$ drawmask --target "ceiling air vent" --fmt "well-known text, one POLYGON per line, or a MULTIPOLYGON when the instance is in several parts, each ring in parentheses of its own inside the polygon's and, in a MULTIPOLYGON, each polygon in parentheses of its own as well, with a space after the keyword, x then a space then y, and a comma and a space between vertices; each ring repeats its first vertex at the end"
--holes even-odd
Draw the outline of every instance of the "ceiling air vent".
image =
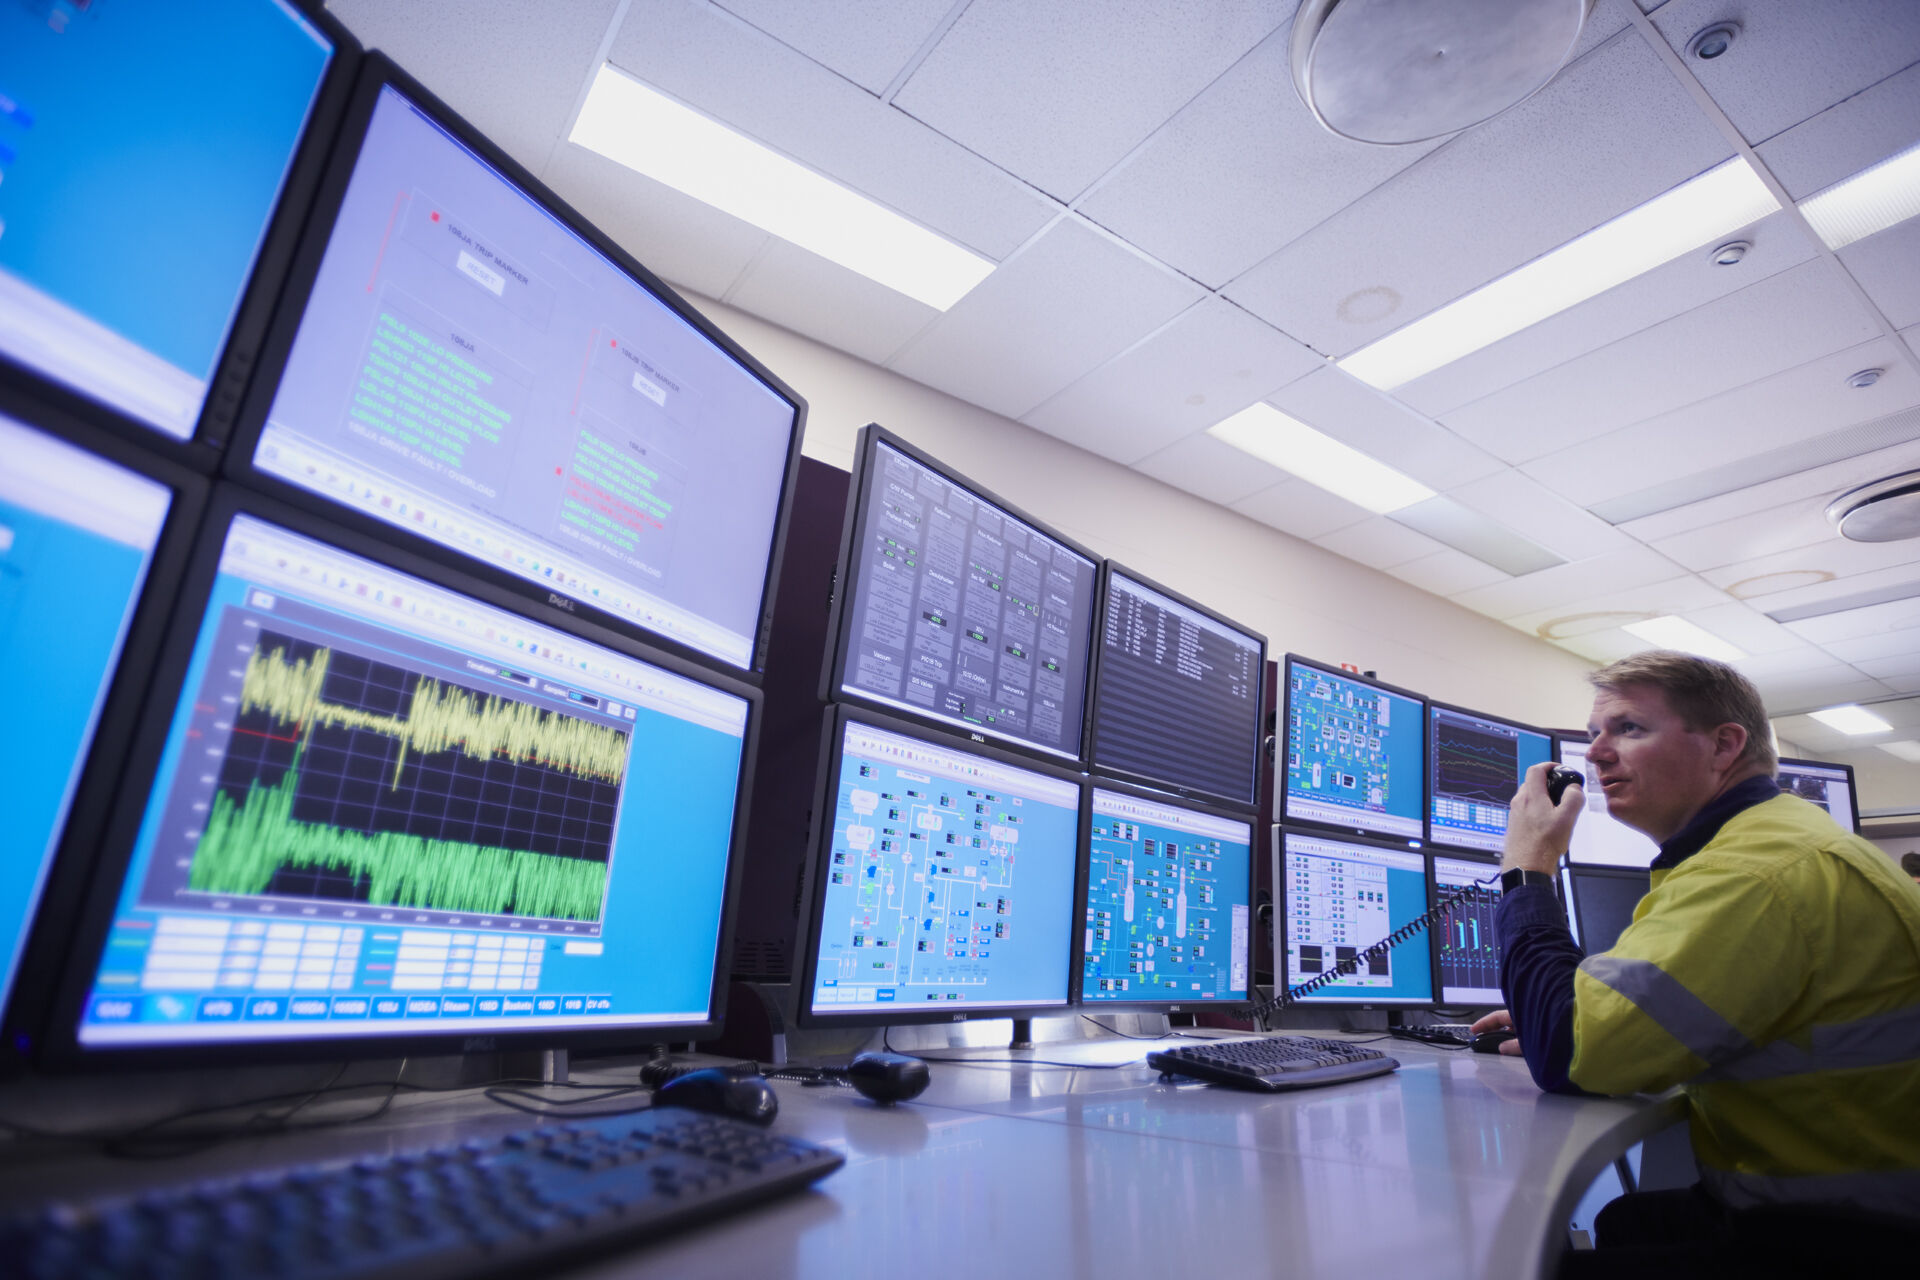
POLYGON ((1826 517, 1847 539, 1864 542, 1890 542, 1920 536, 1920 470, 1912 470, 1881 478, 1849 490, 1836 497, 1826 508, 1826 517))

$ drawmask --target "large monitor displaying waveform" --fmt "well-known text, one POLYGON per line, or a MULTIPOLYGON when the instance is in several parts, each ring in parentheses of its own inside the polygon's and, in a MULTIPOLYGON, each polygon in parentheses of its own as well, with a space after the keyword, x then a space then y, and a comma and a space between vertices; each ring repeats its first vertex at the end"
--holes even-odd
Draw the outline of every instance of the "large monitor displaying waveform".
POLYGON ((803 1025, 908 1023, 1030 1013, 1067 1004, 1073 947, 1075 870, 1082 799, 1080 779, 1061 770, 1017 765, 1000 753, 975 750, 855 708, 841 708, 828 720, 825 793, 817 809, 813 881, 799 1015, 803 1025))
POLYGON ((1435 906, 1459 892, 1471 889, 1471 895, 1453 909, 1446 921, 1436 921, 1431 929, 1441 1005, 1494 1005, 1503 1002, 1500 971, 1501 952, 1494 925, 1500 892, 1497 881, 1488 886, 1480 883, 1498 875, 1498 864, 1436 855, 1431 859, 1432 901, 1435 906))
POLYGON ((1658 855, 1660 847, 1645 834, 1611 817, 1596 771, 1587 759, 1588 743, 1584 738, 1563 732, 1554 736, 1559 762, 1583 775, 1583 808, 1571 835, 1568 859, 1575 864, 1647 868, 1658 855))
MULTIPOLYGON (((1418 919, 1427 909, 1426 855, 1390 845, 1275 828, 1274 882, 1281 890, 1274 952, 1283 965, 1285 986, 1292 988, 1323 975, 1418 919)), ((1358 964, 1356 970, 1308 994, 1306 1002, 1393 1005, 1427 1005, 1434 1001, 1431 945, 1416 935, 1385 953, 1358 964)))
POLYGON ((1372 835, 1417 841, 1423 834, 1422 801, 1426 767, 1423 698, 1377 681, 1289 654, 1285 660, 1284 769, 1280 770, 1282 798, 1277 810, 1284 821, 1312 823, 1372 835))
POLYGON ((53 3, 0 5, 0 180, 4 180, 4 234, 0 234, 0 354, 176 440, 192 437, 229 342, 336 49, 334 32, 284 0, 210 0, 194 5, 53 3))
POLYGON ((0 826, 0 1007, 7 1004, 19 974, 30 923, 41 903, 136 611, 176 494, 167 484, 0 412, 0 630, 0 680, 5 684, 6 731, 0 734, 0 777, 5 777, 6 819, 0 826))
POLYGON ((363 73, 307 254, 296 271, 269 356, 285 365, 250 407, 237 455, 310 501, 408 533, 517 589, 742 670, 761 666, 763 621, 783 508, 797 463, 803 402, 672 293, 377 54, 363 73))
POLYGON ((1266 638, 1108 561, 1092 703, 1090 759, 1095 771, 1250 808, 1257 800, 1266 638))
POLYGON ((1552 741, 1548 734, 1506 720, 1439 703, 1428 704, 1430 778, 1428 814, 1428 839, 1437 844, 1495 853, 1502 851, 1512 798, 1530 767, 1552 759, 1552 741))
POLYGON ((606 1042, 645 1027, 710 1027, 750 700, 743 693, 557 630, 254 515, 215 510, 201 554, 217 556, 217 574, 196 614, 183 678, 156 693, 157 770, 113 899, 96 907, 106 935, 76 1020, 83 1048, 535 1034, 563 1044, 606 1042))
POLYGON ((1243 1001, 1249 998, 1252 876, 1251 825, 1245 818, 1167 801, 1147 793, 1095 785, 1090 791, 1086 846, 1079 998, 1084 1003, 1172 1006, 1243 1001))
POLYGON ((861 436, 842 555, 835 633, 826 679, 829 695, 867 701, 916 718, 1065 760, 1080 760, 1098 563, 1090 554, 873 424, 861 436))
POLYGON ((1846 764, 1781 758, 1775 780, 1782 790, 1823 807, 1843 829, 1856 833, 1860 830, 1857 795, 1852 767, 1846 764))

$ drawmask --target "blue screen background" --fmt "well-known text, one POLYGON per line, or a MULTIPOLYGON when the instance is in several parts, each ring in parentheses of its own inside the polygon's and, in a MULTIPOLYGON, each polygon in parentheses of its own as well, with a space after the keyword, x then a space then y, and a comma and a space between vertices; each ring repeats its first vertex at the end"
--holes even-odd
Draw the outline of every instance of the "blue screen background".
POLYGON ((1286 779, 1289 797, 1307 797, 1357 813, 1382 812, 1417 824, 1422 821, 1426 737, 1418 702, 1297 664, 1290 664, 1292 722, 1288 728, 1286 779), (1377 750, 1338 741, 1338 732, 1378 727, 1367 708, 1383 697, 1389 699, 1393 709, 1377 750), (1371 803, 1368 796, 1369 770, 1375 783, 1385 782, 1383 803, 1371 803), (1335 777, 1342 772, 1356 777, 1358 786, 1344 786, 1335 777), (1337 734, 1331 741, 1322 735, 1323 725, 1337 734), (1318 785, 1315 780, 1315 765, 1319 766, 1318 785))

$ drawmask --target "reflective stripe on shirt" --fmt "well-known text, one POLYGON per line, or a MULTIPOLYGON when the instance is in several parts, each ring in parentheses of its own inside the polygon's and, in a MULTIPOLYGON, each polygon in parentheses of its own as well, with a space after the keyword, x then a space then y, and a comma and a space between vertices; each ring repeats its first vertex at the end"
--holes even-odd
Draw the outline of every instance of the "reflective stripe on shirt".
POLYGON ((1584 959, 1578 970, 1627 999, 1695 1055, 1714 1067, 1754 1052, 1753 1042, 1674 977, 1652 962, 1604 953, 1584 959))
POLYGON ((1818 1071, 1889 1066, 1920 1058, 1920 1007, 1911 1007, 1846 1023, 1817 1025, 1810 1029, 1811 1049, 1806 1051, 1787 1040, 1776 1040, 1735 1061, 1725 1062, 1698 1078, 1703 1082, 1764 1080, 1818 1071))

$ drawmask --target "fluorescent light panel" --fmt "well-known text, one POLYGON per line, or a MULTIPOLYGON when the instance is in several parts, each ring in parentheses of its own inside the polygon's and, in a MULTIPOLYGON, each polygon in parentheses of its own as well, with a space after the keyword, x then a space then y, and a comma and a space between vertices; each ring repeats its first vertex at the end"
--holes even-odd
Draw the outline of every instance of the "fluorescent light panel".
POLYGON ((1210 427, 1209 433, 1228 444, 1375 513, 1387 514, 1436 496, 1434 491, 1363 453, 1261 402, 1210 427))
POLYGON ((1676 615, 1667 615, 1632 624, 1625 624, 1622 629, 1638 638, 1665 649, 1671 649, 1725 662, 1732 662, 1748 656, 1744 651, 1693 623, 1676 615))
POLYGON ((1830 249, 1837 250, 1920 214, 1920 144, 1888 158, 1799 203, 1799 209, 1830 249))
POLYGON ((1887 721, 1856 704, 1848 704, 1808 713, 1811 717, 1836 730, 1851 736, 1857 736, 1889 731, 1893 728, 1887 721))
POLYGON ((1500 340, 1775 212, 1780 204, 1743 157, 1737 157, 1640 206, 1338 361, 1341 368, 1379 389, 1388 391, 1500 340))
POLYGON ((948 309, 994 270, 995 264, 847 188, 653 90, 608 63, 600 68, 568 140, 938 310, 948 309))
POLYGON ((1914 763, 1920 763, 1920 740, 1909 739, 1894 742, 1875 744, 1882 750, 1902 760, 1914 763))

